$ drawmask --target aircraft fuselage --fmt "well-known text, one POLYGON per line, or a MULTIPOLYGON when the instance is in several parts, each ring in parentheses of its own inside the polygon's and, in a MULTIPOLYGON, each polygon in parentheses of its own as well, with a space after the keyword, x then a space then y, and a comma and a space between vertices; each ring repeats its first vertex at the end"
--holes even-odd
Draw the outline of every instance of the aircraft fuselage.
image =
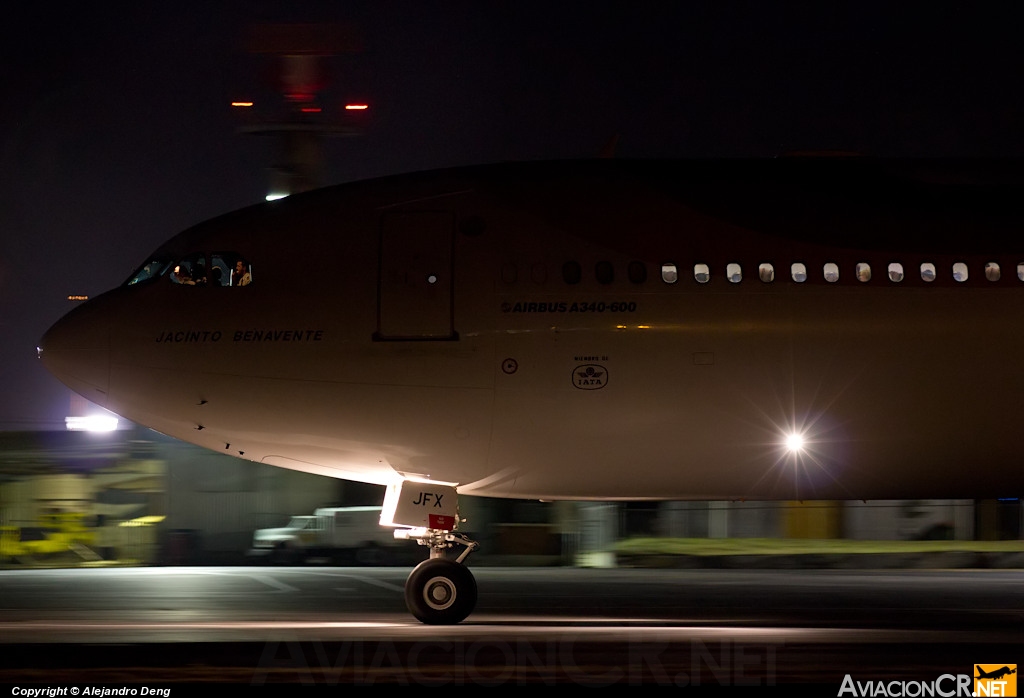
POLYGON ((128 419, 189 442, 258 462, 380 484, 411 476, 456 484, 464 494, 547 499, 850 499, 1020 496, 1024 474, 1018 458, 1024 305, 1017 183, 937 178, 927 164, 898 167, 872 162, 636 163, 596 162, 496 166, 411 175, 330 188, 239 211, 186 230, 150 256, 168 265, 202 258, 204 270, 235 255, 251 264, 251 284, 175 283, 169 271, 112 290, 75 310, 53 327, 41 344, 46 365, 74 390, 128 419), (787 436, 802 436, 802 451, 787 450, 787 436))

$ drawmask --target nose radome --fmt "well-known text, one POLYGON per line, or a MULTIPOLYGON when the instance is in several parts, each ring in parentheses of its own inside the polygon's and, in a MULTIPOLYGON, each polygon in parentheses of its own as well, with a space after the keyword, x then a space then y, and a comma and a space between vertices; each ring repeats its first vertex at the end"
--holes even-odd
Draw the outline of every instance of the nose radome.
POLYGON ((109 384, 110 362, 109 330, 110 320, 95 301, 90 301, 72 311, 56 322, 44 335, 38 345, 38 355, 46 369, 68 387, 92 402, 102 406, 106 403, 109 384))

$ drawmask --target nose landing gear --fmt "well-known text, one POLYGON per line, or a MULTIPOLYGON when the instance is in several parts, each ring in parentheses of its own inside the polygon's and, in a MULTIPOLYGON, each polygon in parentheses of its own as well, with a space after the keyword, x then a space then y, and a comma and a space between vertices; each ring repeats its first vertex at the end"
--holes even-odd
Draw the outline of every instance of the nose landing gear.
POLYGON ((416 540, 418 544, 430 547, 430 558, 413 569, 406 581, 404 593, 408 610, 424 624, 440 625, 456 624, 463 620, 474 610, 477 600, 477 586, 473 575, 463 563, 470 553, 478 548, 480 544, 454 531, 460 522, 457 500, 458 494, 454 486, 422 481, 404 480, 387 487, 380 521, 382 525, 396 526, 395 539, 416 540), (458 544, 466 547, 454 560, 446 557, 444 552, 458 544))
POLYGON ((408 609, 422 623, 434 625, 446 625, 460 623, 474 610, 477 600, 477 586, 474 576, 462 562, 479 544, 460 535, 429 529, 419 529, 407 532, 401 537, 415 539, 419 544, 431 546, 431 558, 423 561, 410 573, 405 585, 405 598, 408 609), (444 550, 457 543, 465 545, 466 549, 454 560, 444 558, 444 550))

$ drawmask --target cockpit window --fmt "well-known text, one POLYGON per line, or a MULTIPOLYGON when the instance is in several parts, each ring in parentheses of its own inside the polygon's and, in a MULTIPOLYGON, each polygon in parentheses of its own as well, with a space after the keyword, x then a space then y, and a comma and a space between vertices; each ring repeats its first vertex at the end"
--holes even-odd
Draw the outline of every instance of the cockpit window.
POLYGON ((215 286, 219 287, 246 286, 252 282, 253 272, 252 266, 248 259, 236 252, 219 252, 208 256, 203 253, 194 253, 177 260, 164 256, 152 258, 134 272, 124 284, 125 286, 146 283, 163 276, 169 278, 172 284, 191 286, 215 286))
POLYGON ((207 283, 207 274, 205 258, 203 254, 199 253, 188 256, 174 264, 171 270, 171 281, 176 284, 194 286, 205 286, 207 283))
POLYGON ((137 270, 127 281, 125 285, 133 285, 146 282, 159 277, 166 271, 169 265, 169 260, 162 258, 157 258, 151 260, 137 270))
POLYGON ((210 261, 210 271, 208 279, 209 285, 217 287, 224 286, 229 286, 231 282, 231 275, 233 266, 230 260, 219 254, 212 254, 210 261))
POLYGON ((213 253, 210 259, 211 263, 209 285, 214 286, 248 286, 252 280, 252 266, 247 259, 234 252, 213 253))

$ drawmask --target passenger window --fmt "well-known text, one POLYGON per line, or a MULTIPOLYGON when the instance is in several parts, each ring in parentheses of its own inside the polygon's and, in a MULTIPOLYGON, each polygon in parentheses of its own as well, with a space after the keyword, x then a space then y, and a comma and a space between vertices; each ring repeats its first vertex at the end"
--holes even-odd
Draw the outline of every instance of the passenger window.
POLYGON ((699 283, 707 283, 710 278, 710 272, 708 264, 699 263, 694 265, 694 278, 699 283))
POLYGON ((736 263, 731 263, 727 265, 727 278, 732 283, 739 283, 742 279, 742 270, 740 265, 736 263))
POLYGON ((672 263, 663 263, 661 269, 661 274, 663 282, 669 284, 675 284, 678 280, 678 273, 676 265, 672 263))
POLYGON ((180 285, 197 286, 205 286, 207 282, 207 278, 205 258, 201 253, 191 255, 183 259, 173 266, 171 273, 171 277, 172 282, 180 285))
POLYGON ((960 262, 953 265, 953 277, 956 282, 965 282, 968 278, 968 266, 964 263, 960 262))
POLYGON ((804 283, 807 279, 807 273, 805 264, 801 263, 793 263, 791 266, 791 275, 793 280, 798 283, 804 283))
POLYGON ((901 263, 894 262, 888 264, 888 275, 891 282, 898 283, 904 279, 904 271, 901 263))
POLYGON ((826 263, 823 268, 823 275, 826 281, 830 283, 834 283, 838 281, 839 275, 839 269, 837 263, 826 263))
POLYGON ((582 276, 582 270, 580 264, 574 261, 566 261, 562 267, 562 272, 563 280, 568 284, 576 284, 580 283, 582 276))
POLYGON ((999 281, 1001 277, 1001 272, 999 264, 994 262, 990 262, 985 265, 985 275, 987 280, 992 282, 999 281))
POLYGON ((868 282, 871 278, 871 269, 869 263, 858 263, 855 268, 858 281, 863 282, 868 282))
POLYGON ((611 284, 614 279, 614 268, 611 262, 605 261, 599 261, 595 267, 595 275, 598 282, 604 285, 611 284))
POLYGON ((531 280, 538 285, 543 285, 547 279, 547 269, 544 264, 538 263, 531 268, 531 280))
POLYGON ((926 282, 933 282, 936 277, 936 270, 933 263, 922 263, 920 266, 920 271, 921 279, 926 282))
POLYGON ((642 284, 646 282, 647 278, 647 273, 646 266, 643 262, 637 261, 632 261, 628 266, 628 276, 631 283, 638 284, 642 284))
POLYGON ((135 272, 126 283, 126 285, 133 285, 141 283, 157 278, 163 274, 169 266, 168 260, 157 258, 149 261, 135 272))
POLYGON ((770 263, 763 263, 759 265, 758 273, 760 280, 765 283, 771 283, 774 279, 774 266, 770 263))

